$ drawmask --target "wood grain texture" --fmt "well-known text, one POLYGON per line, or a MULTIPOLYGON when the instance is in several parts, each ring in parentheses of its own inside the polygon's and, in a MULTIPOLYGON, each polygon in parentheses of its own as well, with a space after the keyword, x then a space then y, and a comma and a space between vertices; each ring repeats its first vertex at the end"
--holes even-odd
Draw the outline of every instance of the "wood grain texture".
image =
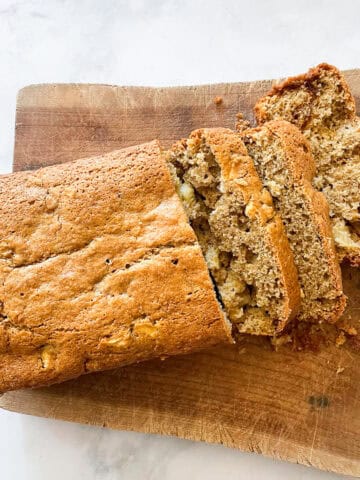
MULTIPOLYGON (((0 407, 13 411, 116 428, 164 434, 217 443, 345 474, 360 476, 360 341, 347 342, 343 347, 328 346, 320 352, 282 350, 275 353, 266 340, 248 337, 232 348, 217 348, 203 353, 133 366, 109 372, 85 376, 77 380, 43 389, 7 393, 0 398, 0 407)), ((256 99, 270 88, 271 81, 193 87, 161 88, 120 87, 96 85, 44 85, 27 87, 19 93, 17 111, 14 169, 18 170, 62 162, 157 138, 168 144, 200 126, 234 126, 236 113, 240 111, 252 121, 252 107, 256 99), (223 101, 216 106, 214 99, 218 95, 223 101)), ((346 294, 350 297, 346 315, 360 324, 359 306, 360 294, 360 270, 343 268, 346 294)), ((358 102, 360 98, 360 71, 355 70, 345 73, 358 102)))

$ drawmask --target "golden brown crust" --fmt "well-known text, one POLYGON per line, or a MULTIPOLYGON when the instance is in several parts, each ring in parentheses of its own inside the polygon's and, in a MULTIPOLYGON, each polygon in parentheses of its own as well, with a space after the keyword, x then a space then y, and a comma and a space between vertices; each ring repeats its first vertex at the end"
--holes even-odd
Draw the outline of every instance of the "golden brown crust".
POLYGON ((0 391, 51 384, 75 377, 87 372, 117 367, 155 357, 185 353, 231 339, 230 328, 219 307, 201 251, 176 193, 157 143, 153 142, 94 158, 46 168, 33 172, 24 172, 0 177, 0 274, 1 278, 0 297, 0 391))
POLYGON ((311 217, 316 229, 321 245, 323 253, 323 260, 326 264, 331 277, 332 290, 334 297, 334 301, 333 310, 331 316, 327 315, 325 319, 331 323, 335 323, 343 312, 346 305, 346 298, 343 293, 341 272, 337 256, 334 242, 329 214, 329 206, 324 195, 313 188, 311 182, 315 173, 315 163, 311 152, 309 143, 296 126, 286 121, 278 120, 274 120, 266 123, 259 127, 242 132, 243 137, 251 137, 255 132, 267 131, 269 136, 273 136, 280 140, 281 148, 286 166, 287 173, 290 177, 290 182, 298 188, 302 189, 303 195, 307 202, 307 210, 311 213, 311 217))
POLYGON ((307 141, 301 133, 298 128, 288 122, 282 121, 276 121, 265 124, 272 132, 280 138, 285 152, 285 157, 288 161, 289 172, 292 172, 294 176, 294 183, 302 184, 308 203, 307 207, 312 214, 313 221, 316 224, 324 254, 324 258, 331 273, 332 286, 335 298, 333 313, 331 317, 327 317, 326 320, 331 323, 336 322, 343 312, 346 305, 346 298, 343 292, 341 270, 337 257, 329 214, 329 205, 324 195, 313 188, 311 183, 312 179, 315 174, 315 163, 310 151, 310 147, 307 141), (306 145, 306 152, 301 146, 306 145))
MULTIPOLYGON (((297 273, 288 240, 280 217, 276 215, 273 208, 270 193, 264 200, 264 187, 256 171, 253 161, 249 155, 246 148, 239 135, 229 129, 221 128, 203 129, 192 132, 191 139, 199 141, 203 135, 211 148, 222 170, 222 177, 226 182, 235 181, 238 189, 241 193, 246 203, 251 203, 254 215, 259 223, 263 226, 266 236, 265 241, 273 256, 276 260, 281 277, 281 282, 283 286, 285 299, 283 311, 276 330, 278 333, 282 330, 288 321, 295 317, 298 311, 300 302, 300 292, 297 273), (238 157, 236 162, 235 153, 238 157)), ((247 332, 254 333, 245 326, 247 332)), ((273 330, 267 334, 273 334, 273 330)))
POLYGON ((343 292, 341 271, 336 252, 329 215, 329 209, 328 204, 324 195, 313 188, 310 182, 304 182, 303 186, 305 195, 309 199, 307 208, 312 212, 314 221, 317 226, 324 254, 324 259, 330 272, 332 286, 334 294, 334 302, 332 316, 327 316, 326 319, 329 323, 335 323, 342 314, 346 306, 346 297, 343 292))

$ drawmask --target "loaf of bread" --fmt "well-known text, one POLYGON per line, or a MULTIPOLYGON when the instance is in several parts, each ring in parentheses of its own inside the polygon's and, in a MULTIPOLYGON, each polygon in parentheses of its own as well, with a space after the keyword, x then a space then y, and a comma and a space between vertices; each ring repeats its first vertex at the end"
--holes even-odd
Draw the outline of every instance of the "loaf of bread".
POLYGON ((315 173, 315 164, 308 142, 296 126, 286 121, 270 121, 259 127, 242 132, 242 138, 264 184, 272 194, 275 209, 283 220, 298 271, 302 301, 297 320, 319 322, 324 321, 335 322, 344 310, 345 298, 342 289, 341 273, 332 236, 328 205, 324 195, 313 188, 311 182, 315 173))
POLYGON ((37 171, 0 176, 0 391, 51 384, 73 378, 85 373, 112 368, 156 357, 187 353, 222 342, 232 342, 230 323, 226 320, 218 303, 203 255, 174 187, 168 168, 157 143, 147 144, 110 153, 103 156, 45 168, 37 171))
POLYGON ((281 331, 289 320, 297 314, 300 298, 300 291, 293 258, 281 219, 274 211, 271 196, 260 180, 252 160, 239 136, 229 129, 202 129, 193 132, 188 139, 176 144, 169 154, 169 161, 173 168, 173 176, 193 228, 196 233, 218 292, 228 317, 240 332, 262 335, 273 335, 281 331))
POLYGON ((329 203, 334 237, 340 260, 347 259, 353 266, 360 265, 360 119, 356 116, 355 101, 342 74, 335 67, 322 63, 305 74, 290 78, 276 86, 264 97, 257 102, 255 112, 258 123, 262 125, 265 121, 282 119, 287 120, 298 126, 310 143, 317 170, 313 183, 316 188, 324 193, 329 203))

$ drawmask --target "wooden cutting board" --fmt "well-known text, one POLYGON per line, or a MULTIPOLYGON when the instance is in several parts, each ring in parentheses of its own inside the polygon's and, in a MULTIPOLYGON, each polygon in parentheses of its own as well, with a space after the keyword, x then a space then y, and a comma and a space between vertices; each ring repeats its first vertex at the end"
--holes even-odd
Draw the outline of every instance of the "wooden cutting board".
MULTIPOLYGON (((189 439, 216 443, 337 472, 360 476, 360 341, 354 340, 341 347, 329 346, 319 352, 282 350, 275 353, 266 339, 249 338, 233 348, 221 347, 203 353, 133 366, 105 373, 95 374, 49 388, 8 393, 0 397, 0 406, 8 410, 114 428, 173 435, 189 439)), ((168 145, 197 127, 224 126, 234 128, 237 112, 243 112, 248 119, 253 120, 252 107, 256 99, 270 88, 271 81, 172 88, 119 87, 102 85, 36 85, 20 90, 17 107, 14 170, 22 170, 67 161, 158 138, 168 145)), ((346 315, 359 323, 360 276, 358 270, 348 268, 343 271, 346 292, 350 298, 346 315)), ((360 69, 345 73, 358 102, 360 98, 360 69)))

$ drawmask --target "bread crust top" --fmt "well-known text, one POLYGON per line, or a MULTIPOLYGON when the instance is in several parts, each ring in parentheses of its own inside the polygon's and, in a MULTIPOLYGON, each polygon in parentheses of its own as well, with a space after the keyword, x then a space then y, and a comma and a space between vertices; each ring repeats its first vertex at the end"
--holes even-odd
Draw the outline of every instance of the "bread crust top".
POLYGON ((176 193, 158 143, 154 142, 92 158, 33 171, 0 176, 0 391, 49 384, 76 377, 84 373, 115 367, 156 357, 185 353, 222 342, 232 341, 229 324, 219 306, 200 247, 176 193))

